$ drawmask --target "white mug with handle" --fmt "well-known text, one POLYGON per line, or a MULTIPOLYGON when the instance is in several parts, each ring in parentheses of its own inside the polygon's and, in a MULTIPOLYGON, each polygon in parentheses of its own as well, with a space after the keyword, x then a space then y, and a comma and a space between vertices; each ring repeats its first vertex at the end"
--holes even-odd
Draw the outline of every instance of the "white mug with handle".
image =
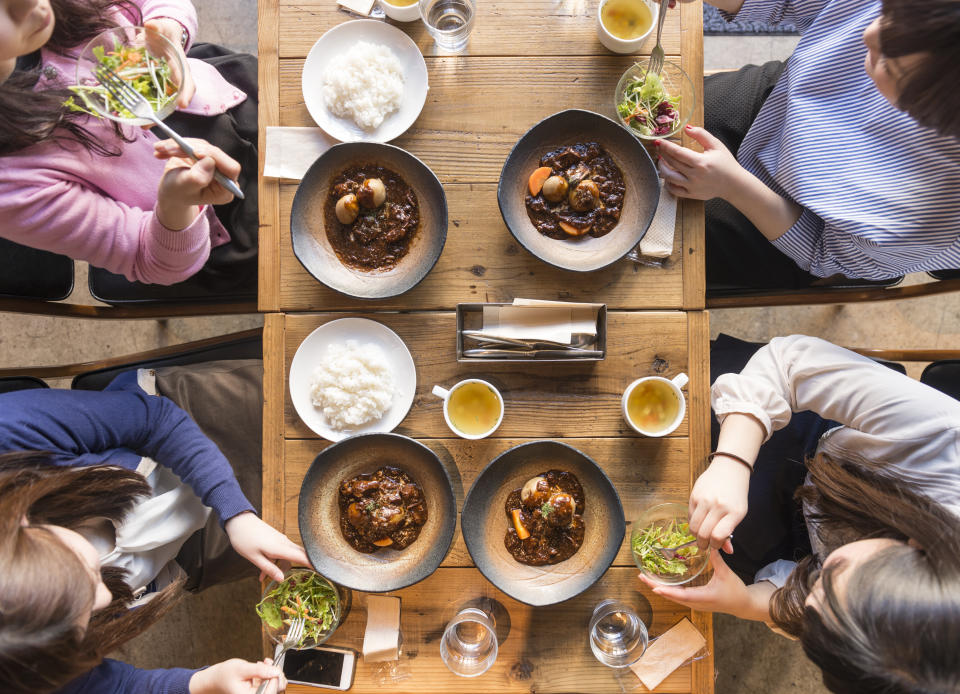
POLYGON ((685 373, 680 373, 671 380, 657 376, 640 378, 632 382, 626 389, 622 397, 622 412, 625 422, 635 431, 645 436, 654 437, 664 437, 677 429, 684 418, 686 405, 685 398, 681 389, 687 384, 689 379, 685 373), (631 395, 640 385, 649 382, 662 383, 672 394, 676 398, 678 405, 676 415, 664 426, 655 430, 646 429, 631 419, 628 405, 631 395))
POLYGON ((501 424, 504 413, 504 404, 503 399, 496 387, 485 381, 478 379, 467 379, 457 383, 448 390, 436 385, 431 389, 434 395, 444 400, 443 410, 444 418, 448 427, 456 434, 464 439, 475 440, 485 438, 494 432, 501 424), (480 384, 489 390, 498 401, 499 413, 495 423, 483 432, 475 433, 468 433, 463 431, 452 422, 450 412, 451 396, 457 391, 468 384, 480 384))

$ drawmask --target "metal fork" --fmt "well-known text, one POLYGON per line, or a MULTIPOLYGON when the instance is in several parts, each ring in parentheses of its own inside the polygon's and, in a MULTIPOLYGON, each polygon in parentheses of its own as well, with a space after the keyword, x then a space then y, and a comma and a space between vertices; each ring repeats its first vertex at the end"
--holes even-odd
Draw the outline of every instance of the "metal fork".
POLYGON ((658 17, 657 34, 656 44, 651 54, 647 69, 647 73, 653 73, 659 75, 662 70, 665 58, 665 53, 661 43, 661 39, 662 31, 668 7, 668 0, 661 0, 658 17))
MULTIPOLYGON (((184 152, 195 161, 199 160, 193 149, 184 139, 158 118, 152 108, 143 95, 136 90, 112 70, 103 66, 98 66, 94 72, 97 79, 111 95, 115 99, 136 117, 150 120, 170 137, 175 140, 184 152)), ((217 170, 213 173, 215 180, 239 199, 244 199, 244 194, 236 183, 217 170)))
MULTIPOLYGON (((274 659, 274 666, 282 669, 284 654, 291 648, 299 645, 303 636, 305 625, 305 621, 303 617, 292 620, 279 652, 274 659)), ((256 694, 263 694, 270 680, 263 680, 258 688, 256 694)))
MULTIPOLYGON (((675 559, 679 551, 680 550, 691 546, 697 543, 697 539, 695 539, 671 548, 656 548, 657 552, 661 554, 665 559, 670 560, 675 559)), ((731 534, 728 538, 732 540, 733 535, 731 534)))

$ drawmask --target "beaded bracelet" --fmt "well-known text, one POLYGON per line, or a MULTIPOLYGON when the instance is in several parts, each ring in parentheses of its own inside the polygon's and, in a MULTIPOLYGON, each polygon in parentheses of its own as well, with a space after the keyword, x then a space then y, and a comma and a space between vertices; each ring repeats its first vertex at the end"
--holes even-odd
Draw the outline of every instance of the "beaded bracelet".
POLYGON ((751 474, 754 470, 753 465, 744 458, 728 452, 715 451, 708 455, 708 462, 712 462, 714 458, 719 455, 727 457, 736 461, 744 465, 749 469, 751 474))

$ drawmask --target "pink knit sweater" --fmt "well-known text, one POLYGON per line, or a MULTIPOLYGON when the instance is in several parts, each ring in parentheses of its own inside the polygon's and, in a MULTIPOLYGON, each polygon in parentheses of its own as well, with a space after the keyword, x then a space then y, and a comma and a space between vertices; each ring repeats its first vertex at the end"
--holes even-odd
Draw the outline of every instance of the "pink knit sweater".
MULTIPOLYGON (((193 275, 205 264, 211 248, 227 242, 231 238, 208 205, 187 229, 175 232, 165 228, 154 213, 158 186, 165 164, 153 156, 155 135, 130 126, 124 130, 136 139, 129 144, 117 138, 110 123, 90 118, 84 126, 104 142, 123 151, 117 158, 94 155, 78 145, 67 148, 49 142, 0 158, 0 235, 21 244, 60 253, 145 283, 172 284, 193 275)), ((197 91, 186 112, 211 115, 222 113, 247 98, 245 94, 225 81, 213 67, 199 60, 189 60, 197 91)), ((197 27, 196 13, 189 0, 134 0, 142 9, 143 19, 166 17, 178 20, 193 38, 197 27)), ((76 78, 76 60, 41 50, 42 76, 36 89, 73 84, 76 78)), ((120 24, 130 24, 126 17, 119 18, 120 24)))

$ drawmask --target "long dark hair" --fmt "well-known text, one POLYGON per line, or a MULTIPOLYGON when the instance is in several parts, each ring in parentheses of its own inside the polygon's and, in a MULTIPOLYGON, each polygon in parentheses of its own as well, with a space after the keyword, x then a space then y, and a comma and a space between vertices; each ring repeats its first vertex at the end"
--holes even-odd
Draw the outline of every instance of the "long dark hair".
MULTIPOLYGON (((0 156, 11 154, 30 146, 48 141, 55 141, 66 146, 78 143, 91 152, 105 156, 119 156, 120 151, 95 137, 83 124, 90 116, 70 109, 63 104, 73 93, 66 89, 33 90, 40 77, 39 61, 35 59, 36 64, 26 69, 18 69, 5 81, 0 84, 0 156)), ((140 9, 128 0, 49 0, 55 19, 54 31, 44 48, 63 55, 80 47, 102 31, 118 26, 114 19, 116 12, 124 12, 133 24, 143 23, 140 9)), ((129 141, 119 124, 114 123, 114 130, 119 138, 129 141)))
POLYGON ((883 0, 880 42, 883 56, 895 58, 916 53, 925 53, 918 65, 901 77, 901 90, 897 105, 921 124, 934 129, 942 134, 960 137, 960 91, 955 88, 957 69, 960 64, 960 0, 883 0))
POLYGON ((807 463, 812 483, 798 490, 798 498, 816 511, 812 518, 822 538, 835 533, 856 538, 883 537, 903 541, 877 552, 854 569, 841 595, 837 591, 831 570, 821 571, 816 557, 806 557, 771 599, 771 617, 779 627, 799 638, 808 657, 821 668, 825 686, 837 694, 953 694, 960 692, 960 668, 957 664, 957 646, 960 642, 960 521, 953 514, 906 483, 860 463, 837 461, 821 454, 807 463), (817 573, 821 573, 825 609, 804 605, 817 573))
POLYGON ((108 607, 94 614, 85 630, 79 626, 93 604, 94 592, 87 569, 71 549, 67 547, 44 525, 56 525, 73 529, 92 519, 121 520, 139 498, 149 495, 150 487, 138 473, 110 466, 58 467, 48 453, 25 452, 0 454, 0 587, 0 689, 9 694, 43 694, 57 690, 100 663, 104 656, 150 626, 175 603, 181 593, 181 583, 171 584, 143 606, 131 611, 127 606, 134 599, 123 570, 102 568, 102 577, 113 598, 108 607))

